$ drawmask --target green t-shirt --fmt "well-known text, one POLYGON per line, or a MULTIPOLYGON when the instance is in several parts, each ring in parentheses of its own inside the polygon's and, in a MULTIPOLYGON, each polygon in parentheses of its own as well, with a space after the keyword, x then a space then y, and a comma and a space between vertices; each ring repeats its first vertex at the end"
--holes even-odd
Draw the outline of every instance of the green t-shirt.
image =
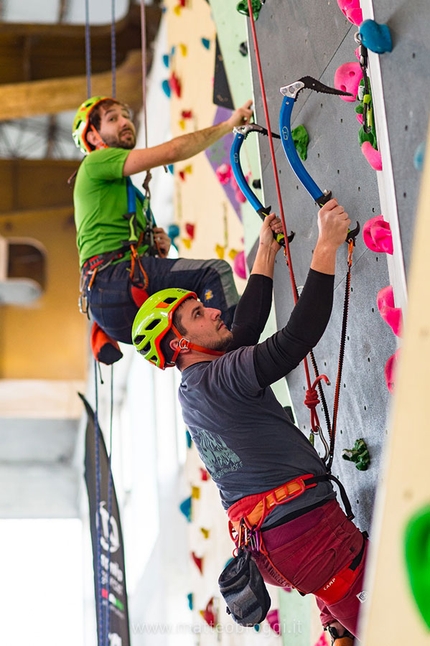
MULTIPOLYGON (((99 254, 120 249, 130 237, 130 230, 128 220, 123 217, 128 211, 127 194, 127 178, 123 176, 123 169, 125 161, 130 151, 118 148, 107 148, 94 151, 85 157, 78 171, 74 191, 74 211, 80 266, 88 259, 99 254)), ((143 211, 141 202, 138 198, 136 205, 136 215, 138 232, 143 231, 146 225, 146 220, 143 211)))

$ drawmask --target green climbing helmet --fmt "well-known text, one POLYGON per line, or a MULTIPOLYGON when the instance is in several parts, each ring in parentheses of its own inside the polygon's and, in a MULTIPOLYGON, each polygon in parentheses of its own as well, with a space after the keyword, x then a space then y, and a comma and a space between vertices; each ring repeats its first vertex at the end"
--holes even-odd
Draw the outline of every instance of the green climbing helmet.
POLYGON ((172 320, 174 312, 182 302, 189 298, 193 298, 197 300, 197 296, 194 292, 178 288, 168 288, 155 293, 146 300, 141 307, 135 317, 132 328, 132 341, 138 352, 144 356, 149 362, 162 369, 169 367, 174 366, 174 360, 167 362, 161 350, 160 345, 161 341, 172 327, 172 320))
POLYGON ((104 96, 93 96, 82 103, 75 115, 72 128, 72 135, 76 145, 84 154, 88 154, 92 149, 86 141, 86 135, 88 131, 90 114, 96 105, 102 101, 111 98, 104 96))

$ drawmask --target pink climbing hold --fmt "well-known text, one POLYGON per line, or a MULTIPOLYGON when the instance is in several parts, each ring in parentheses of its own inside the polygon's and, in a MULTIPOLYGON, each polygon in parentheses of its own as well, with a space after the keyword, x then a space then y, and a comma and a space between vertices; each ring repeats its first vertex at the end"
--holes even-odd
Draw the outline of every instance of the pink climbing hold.
POLYGON ((323 631, 314 646, 328 646, 327 638, 326 636, 326 632, 323 631))
POLYGON ((362 11, 360 7, 360 0, 337 0, 338 6, 349 22, 356 25, 360 25, 362 23, 363 19, 362 11))
POLYGON ((398 349, 387 361, 385 366, 384 373, 386 384, 389 391, 392 394, 394 391, 396 372, 398 364, 400 349, 398 349))
POLYGON ((270 627, 277 635, 281 635, 281 626, 280 622, 279 611, 278 609, 275 609, 268 612, 266 618, 267 622, 268 622, 270 627))
POLYGON ((363 77, 363 73, 359 63, 357 62, 347 62, 338 67, 334 76, 334 85, 336 89, 346 92, 348 92, 353 96, 340 96, 341 99, 348 102, 354 102, 357 97, 360 82, 363 77))
POLYGON ((382 171, 382 160, 381 153, 373 147, 369 141, 364 141, 361 147, 361 151, 366 158, 372 168, 377 171, 382 171))
POLYGON ((230 165, 226 163, 222 163, 216 170, 216 175, 219 182, 223 185, 225 185, 229 183, 232 177, 232 169, 230 165))
POLYGON ((243 251, 237 253, 234 259, 233 264, 233 271, 238 277, 242 279, 246 279, 246 270, 245 255, 243 251))
POLYGON ((377 306, 382 319, 389 325, 396 336, 401 336, 402 320, 402 312, 401 308, 395 307, 393 288, 391 285, 380 290, 377 295, 377 306))
POLYGON ((369 249, 375 252, 380 252, 387 253, 391 255, 393 254, 393 245, 391 229, 389 223, 385 221, 383 215, 379 215, 372 218, 365 223, 363 229, 363 238, 364 242, 369 249))

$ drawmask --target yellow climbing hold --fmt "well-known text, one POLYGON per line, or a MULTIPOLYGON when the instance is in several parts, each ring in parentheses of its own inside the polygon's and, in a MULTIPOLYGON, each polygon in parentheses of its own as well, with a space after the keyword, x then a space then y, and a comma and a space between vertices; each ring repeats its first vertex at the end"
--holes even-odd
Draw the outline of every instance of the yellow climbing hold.
POLYGON ((224 246, 217 244, 215 248, 215 251, 217 255, 220 259, 224 259, 224 254, 225 250, 224 246))
POLYGON ((191 489, 191 497, 195 499, 199 499, 200 497, 200 488, 196 486, 192 486, 191 489))

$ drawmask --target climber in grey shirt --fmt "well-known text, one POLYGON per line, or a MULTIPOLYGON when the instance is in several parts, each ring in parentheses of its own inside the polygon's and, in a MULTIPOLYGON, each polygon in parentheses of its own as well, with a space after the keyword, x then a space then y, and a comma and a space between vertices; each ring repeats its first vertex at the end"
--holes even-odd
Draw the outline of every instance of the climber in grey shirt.
POLYGON ((132 339, 139 352, 161 369, 175 364, 182 373, 179 396, 184 419, 203 462, 219 489, 222 503, 234 527, 245 525, 253 537, 254 557, 266 581, 281 586, 292 585, 304 594, 314 593, 320 608, 323 626, 328 628, 335 643, 351 643, 356 629, 359 602, 356 595, 362 591, 366 540, 339 506, 324 463, 308 440, 292 422, 269 386, 295 368, 322 337, 331 314, 337 249, 345 242, 350 219, 342 207, 333 198, 318 211, 319 234, 305 286, 286 325, 263 342, 257 343, 270 311, 274 262, 279 246, 273 237, 271 227, 276 227, 277 220, 273 214, 267 217, 261 229, 259 246, 249 281, 237 307, 231 331, 222 323, 219 310, 204 307, 194 293, 184 290, 164 290, 150 297, 140 309, 133 326, 132 339))

